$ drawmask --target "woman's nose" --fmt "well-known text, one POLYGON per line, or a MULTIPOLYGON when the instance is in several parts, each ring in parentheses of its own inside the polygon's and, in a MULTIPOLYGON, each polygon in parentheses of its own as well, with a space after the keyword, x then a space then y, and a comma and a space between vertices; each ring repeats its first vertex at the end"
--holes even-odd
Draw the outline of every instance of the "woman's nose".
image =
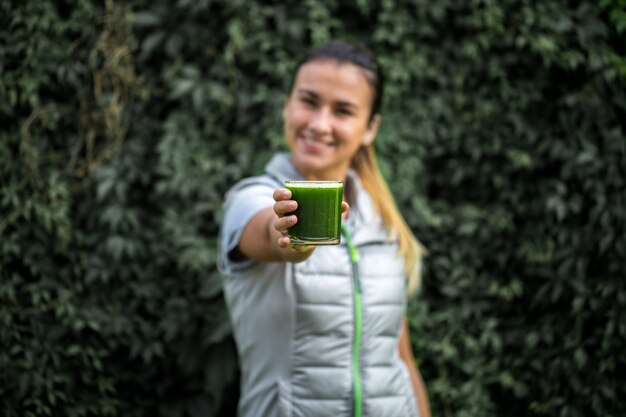
POLYGON ((315 112, 310 121, 309 126, 315 133, 320 134, 325 134, 330 132, 331 128, 331 118, 332 116, 329 109, 322 108, 315 112))

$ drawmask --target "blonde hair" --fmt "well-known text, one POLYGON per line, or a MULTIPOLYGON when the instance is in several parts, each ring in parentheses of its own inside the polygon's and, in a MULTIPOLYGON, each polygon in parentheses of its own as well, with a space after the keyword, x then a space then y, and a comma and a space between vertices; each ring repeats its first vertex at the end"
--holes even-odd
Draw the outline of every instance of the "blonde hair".
POLYGON ((398 242, 398 254, 404 258, 407 278, 407 290, 410 296, 418 291, 421 285, 422 259, 427 251, 416 238, 398 209, 394 198, 388 186, 379 169, 373 146, 371 144, 360 148, 352 160, 351 166, 357 173, 365 189, 369 192, 376 210, 381 216, 383 224, 389 232, 389 239, 395 234, 398 242))

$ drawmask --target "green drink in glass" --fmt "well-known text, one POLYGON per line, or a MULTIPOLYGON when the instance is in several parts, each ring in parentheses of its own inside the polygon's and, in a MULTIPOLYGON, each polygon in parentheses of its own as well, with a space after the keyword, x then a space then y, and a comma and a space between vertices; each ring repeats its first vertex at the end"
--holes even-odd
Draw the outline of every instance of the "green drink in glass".
POLYGON ((298 209, 292 213, 297 216, 297 223, 288 229, 288 235, 293 245, 335 245, 340 243, 341 229, 341 210, 343 195, 343 181, 286 181, 284 186, 292 192, 292 199, 298 202, 298 209))

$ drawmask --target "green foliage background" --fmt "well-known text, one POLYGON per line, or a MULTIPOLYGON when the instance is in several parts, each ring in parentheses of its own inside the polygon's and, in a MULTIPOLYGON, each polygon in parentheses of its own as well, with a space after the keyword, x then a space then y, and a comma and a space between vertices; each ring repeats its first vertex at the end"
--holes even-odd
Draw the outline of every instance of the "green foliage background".
POLYGON ((305 49, 337 36, 364 41, 379 54, 387 75, 383 126, 376 144, 383 168, 406 219, 429 251, 422 291, 409 305, 414 349, 429 390, 434 417, 535 416, 626 416, 626 376, 626 5, 625 1, 487 0, 334 0, 274 1, 244 0, 20 1, 0 0, 0 391, 2 416, 234 416, 238 389, 237 363, 215 264, 222 195, 238 179, 258 172, 272 153, 283 148, 280 111, 296 63, 305 49))

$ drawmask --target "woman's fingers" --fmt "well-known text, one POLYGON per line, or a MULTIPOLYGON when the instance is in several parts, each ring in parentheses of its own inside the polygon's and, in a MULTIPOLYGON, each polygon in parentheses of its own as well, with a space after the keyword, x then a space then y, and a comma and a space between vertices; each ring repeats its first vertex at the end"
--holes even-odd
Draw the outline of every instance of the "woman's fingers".
POLYGON ((274 225, 275 229, 279 232, 283 234, 287 234, 287 229, 297 223, 297 217, 294 215, 290 215, 286 216, 280 217, 275 221, 274 225))
POLYGON ((292 212, 297 209, 297 201, 291 200, 291 193, 288 189, 282 188, 278 188, 273 192, 273 197, 276 202, 274 205, 274 210, 276 214, 280 217, 286 216, 287 214, 292 212))
POLYGON ((291 213, 297 209, 297 201, 291 200, 292 194, 288 189, 283 188, 279 188, 274 191, 273 196, 274 200, 276 201, 274 205, 274 211, 278 217, 274 222, 274 227, 282 236, 277 241, 279 248, 289 248, 291 243, 290 239, 287 235, 287 230, 297 222, 296 216, 291 213))
POLYGON ((273 194, 273 197, 275 201, 289 200, 291 197, 291 191, 285 188, 276 188, 273 194))
POLYGON ((288 248, 290 245, 290 238, 286 236, 284 236, 278 239, 278 246, 281 248, 288 248))
POLYGON ((297 209, 297 202, 293 200, 288 200, 284 201, 277 201, 274 205, 274 210, 276 214, 280 217, 289 215, 289 213, 291 213, 297 209))

